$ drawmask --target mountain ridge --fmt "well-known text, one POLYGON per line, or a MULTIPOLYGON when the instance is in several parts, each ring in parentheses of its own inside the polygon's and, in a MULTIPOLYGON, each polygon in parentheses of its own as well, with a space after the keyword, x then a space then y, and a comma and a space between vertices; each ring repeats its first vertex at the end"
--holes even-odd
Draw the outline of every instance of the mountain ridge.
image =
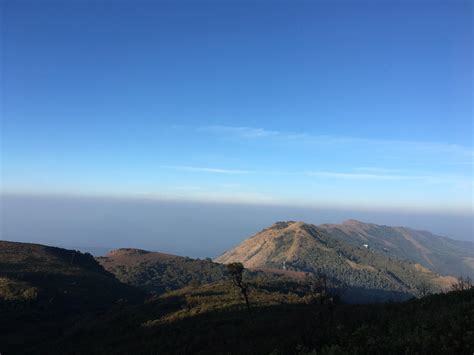
POLYGON ((321 230, 340 240, 347 242, 353 245, 359 245, 365 243, 369 243, 370 248, 381 254, 398 259, 412 261, 420 264, 441 275, 464 276, 474 277, 474 242, 462 241, 436 235, 428 231, 399 226, 380 225, 372 223, 366 223, 352 219, 339 224, 323 224, 316 226, 321 230))
MULTIPOLYGON (((437 289, 448 288, 456 279, 451 276, 441 276, 419 263, 391 257, 369 247, 369 239, 356 239, 360 242, 356 245, 355 240, 350 243, 315 225, 302 222, 289 221, 285 222, 277 222, 250 237, 232 249, 217 257, 215 261, 221 263, 241 262, 245 267, 259 269, 267 268, 276 269, 286 269, 327 275, 344 282, 353 287, 360 287, 368 289, 377 289, 411 293, 416 294, 428 285, 437 289)), ((351 220, 345 224, 359 228, 367 226, 361 222, 351 220)))

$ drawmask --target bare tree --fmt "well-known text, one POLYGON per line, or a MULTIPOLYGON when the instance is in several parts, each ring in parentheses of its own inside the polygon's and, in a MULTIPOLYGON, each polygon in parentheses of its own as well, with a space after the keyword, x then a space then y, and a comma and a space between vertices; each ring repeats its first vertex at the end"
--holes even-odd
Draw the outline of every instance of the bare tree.
POLYGON ((462 277, 462 276, 457 279, 457 282, 453 283, 451 286, 451 290, 454 291, 461 291, 468 290, 474 287, 473 284, 472 280, 469 276, 467 277, 462 277))
POLYGON ((227 265, 227 269, 231 276, 234 286, 235 286, 240 289, 241 292, 245 300, 248 311, 250 312, 250 305, 248 297, 249 287, 247 283, 243 281, 243 275, 244 267, 242 263, 238 262, 234 262, 227 265))

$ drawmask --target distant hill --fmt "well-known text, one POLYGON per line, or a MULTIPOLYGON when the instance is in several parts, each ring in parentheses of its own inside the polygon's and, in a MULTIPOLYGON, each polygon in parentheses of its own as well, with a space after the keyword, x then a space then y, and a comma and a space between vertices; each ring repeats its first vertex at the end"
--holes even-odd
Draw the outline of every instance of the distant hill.
POLYGON ((355 246, 367 244, 369 249, 392 258, 413 261, 442 275, 465 276, 474 277, 474 242, 460 241, 436 235, 426 231, 416 230, 404 227, 394 227, 361 222, 356 220, 348 220, 340 224, 328 224, 318 225, 317 229, 326 234, 355 246))
POLYGON ((203 260, 190 258, 156 252, 128 248, 124 249, 113 250, 105 256, 96 258, 99 263, 107 270, 113 274, 121 281, 130 285, 135 286, 147 291, 162 293, 167 290, 172 290, 191 285, 201 285, 224 279, 226 274, 226 270, 224 266, 213 262, 209 259, 203 260))
MULTIPOLYGON (((112 273, 122 282, 154 294, 160 294, 185 287, 206 286, 213 283, 229 281, 229 275, 225 265, 213 262, 210 258, 202 260, 162 253, 130 248, 124 248, 111 251, 104 257, 95 258, 104 268, 112 273)), ((244 271, 245 280, 255 288, 264 288, 294 293, 297 288, 301 292, 308 289, 307 281, 308 273, 286 270, 267 268, 249 269, 244 271)))
POLYGON ((326 275, 331 278, 344 282, 350 287, 376 291, 392 291, 416 295, 428 287, 434 289, 448 288, 456 279, 448 276, 439 276, 420 264, 389 257, 375 251, 368 245, 349 243, 333 236, 325 230, 314 225, 291 221, 289 222, 279 222, 249 238, 231 250, 226 252, 214 261, 221 263, 242 262, 246 268, 263 269, 267 268, 300 271, 326 275))

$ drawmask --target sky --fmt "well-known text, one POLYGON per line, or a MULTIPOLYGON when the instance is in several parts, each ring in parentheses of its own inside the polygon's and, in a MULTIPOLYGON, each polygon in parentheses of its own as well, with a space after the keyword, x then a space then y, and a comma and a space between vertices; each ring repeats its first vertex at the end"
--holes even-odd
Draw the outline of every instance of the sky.
POLYGON ((429 213, 473 217, 473 2, 450 0, 244 1, 18 1, 1 1, 1 191, 2 195, 134 198, 151 200, 334 209, 429 213))

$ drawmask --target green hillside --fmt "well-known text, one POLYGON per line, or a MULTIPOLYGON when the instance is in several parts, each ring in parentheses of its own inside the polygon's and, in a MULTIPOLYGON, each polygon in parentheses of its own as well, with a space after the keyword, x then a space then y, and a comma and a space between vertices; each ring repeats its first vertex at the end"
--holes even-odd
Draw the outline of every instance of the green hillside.
POLYGON ((315 226, 319 231, 341 241, 345 242, 357 247, 367 245, 369 249, 387 257, 415 262, 439 274, 455 276, 469 276, 474 277, 474 242, 460 241, 436 235, 426 231, 416 230, 404 227, 395 227, 362 222, 354 220, 348 220, 341 224, 326 224, 315 226))
POLYGON ((191 285, 197 286, 225 279, 225 266, 213 262, 209 259, 202 260, 136 249, 119 249, 111 252, 104 257, 98 257, 97 260, 105 269, 112 273, 121 281, 130 285, 135 286, 149 292, 161 293, 167 290, 172 290, 191 285))

